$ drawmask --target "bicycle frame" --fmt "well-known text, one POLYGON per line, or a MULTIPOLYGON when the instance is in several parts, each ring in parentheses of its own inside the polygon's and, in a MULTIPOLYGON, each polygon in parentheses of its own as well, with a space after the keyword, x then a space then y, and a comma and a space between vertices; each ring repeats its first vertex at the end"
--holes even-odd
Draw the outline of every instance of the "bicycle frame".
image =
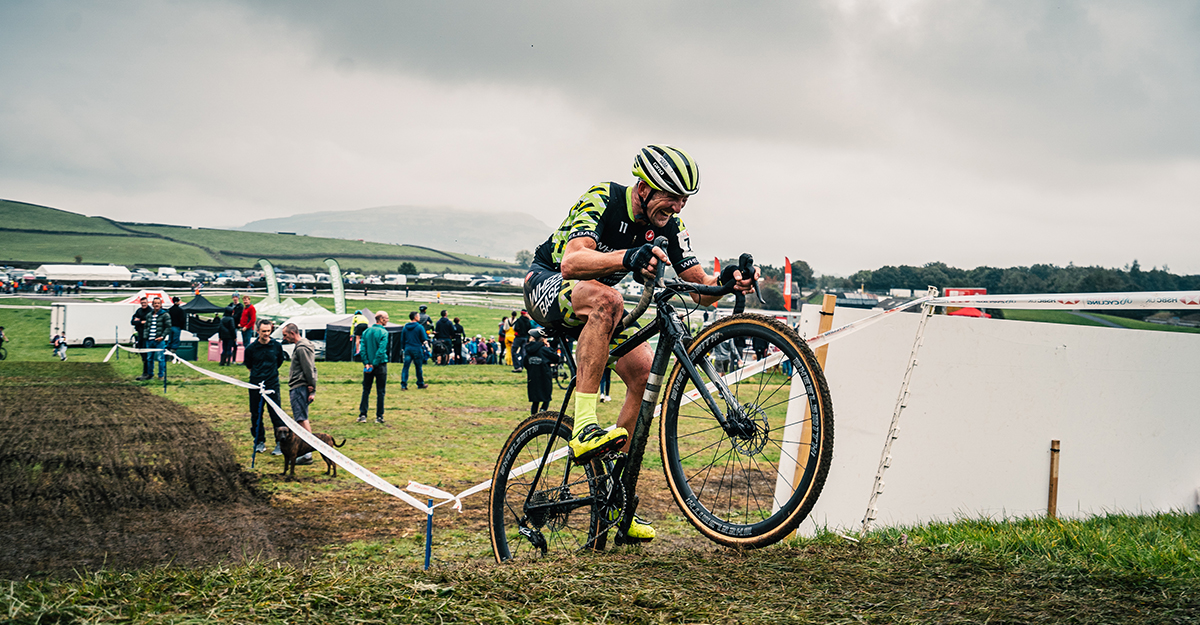
MULTIPOLYGON (((662 388, 662 384, 672 357, 680 362, 715 418, 726 431, 737 433, 742 432, 741 407, 733 394, 707 358, 700 361, 701 368, 727 407, 725 411, 721 409, 686 352, 692 336, 668 301, 677 293, 668 288, 654 294, 657 312, 653 323, 639 330, 625 342, 610 350, 610 357, 620 358, 636 349, 656 335, 662 334, 656 349, 631 440, 629 451, 622 462, 616 463, 611 473, 614 480, 619 480, 626 495, 625 507, 616 541, 621 545, 638 507, 636 488, 655 410, 662 388)), ((556 432, 565 417, 570 399, 574 391, 577 371, 573 356, 564 337, 555 336, 573 377, 566 391, 555 427, 556 432)), ((536 504, 531 503, 535 492, 532 488, 525 500, 525 511, 544 509, 578 508, 593 503, 591 497, 536 504)), ((551 446, 547 445, 533 481, 537 485, 551 453, 551 446)), ((560 488, 565 490, 569 482, 573 462, 568 462, 560 488)), ((528 530, 523 517, 520 521, 522 530, 528 530)))

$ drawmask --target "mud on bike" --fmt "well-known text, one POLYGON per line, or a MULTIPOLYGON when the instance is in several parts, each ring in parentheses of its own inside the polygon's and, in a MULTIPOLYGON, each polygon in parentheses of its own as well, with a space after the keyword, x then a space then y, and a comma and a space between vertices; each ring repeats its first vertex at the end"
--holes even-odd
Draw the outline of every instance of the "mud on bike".
MULTIPOLYGON (((737 291, 734 314, 711 323, 693 336, 670 301, 676 296, 694 294, 720 296, 735 292, 733 283, 711 286, 664 278, 660 263, 657 277, 646 284, 639 304, 624 317, 616 333, 631 327, 652 301, 657 305, 654 320, 609 352, 611 363, 658 334, 659 338, 628 452, 613 452, 578 466, 566 448, 574 422, 566 413, 576 381, 572 378, 560 411, 546 411, 525 419, 506 440, 494 470, 489 501, 489 527, 496 561, 534 559, 556 553, 605 549, 611 532, 617 545, 635 542, 626 535, 638 506, 637 485, 656 407, 660 407, 659 443, 666 482, 683 516, 703 535, 720 544, 738 548, 761 548, 784 539, 804 520, 820 494, 832 459, 833 413, 828 386, 812 352, 792 329, 769 316, 744 313, 745 296, 737 291), (728 343, 754 361, 723 377, 713 365, 713 351, 728 343)), ((753 258, 743 253, 739 267, 743 275, 754 275, 753 258)), ((552 336, 562 347, 571 373, 576 366, 562 336, 552 336)))

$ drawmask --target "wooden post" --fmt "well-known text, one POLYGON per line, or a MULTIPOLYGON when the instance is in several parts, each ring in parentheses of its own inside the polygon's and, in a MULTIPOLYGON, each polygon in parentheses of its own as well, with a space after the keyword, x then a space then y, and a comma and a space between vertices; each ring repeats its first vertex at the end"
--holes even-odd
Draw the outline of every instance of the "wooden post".
MULTIPOLYGON (((836 301, 836 295, 830 294, 825 294, 823 300, 819 323, 818 334, 829 331, 832 327, 836 301)), ((816 350, 815 355, 820 366, 824 370, 828 348, 827 343, 816 350)))
MULTIPOLYGON (((823 300, 818 328, 818 334, 825 333, 832 328, 837 295, 825 294, 823 300)), ((807 455, 798 455, 794 474, 792 480, 793 486, 801 479, 806 468, 806 464, 801 464, 801 459, 806 459, 807 455)), ((816 350, 815 356, 821 369, 824 370, 828 348, 827 342, 816 350)), ((807 449, 812 441, 810 428, 803 428, 800 440, 799 449, 807 449)), ((799 527, 794 534, 799 535, 799 527)), ((807 412, 807 402, 805 411, 807 412)))
POLYGON ((1060 440, 1051 440, 1051 453, 1049 487, 1047 517, 1053 519, 1057 519, 1057 503, 1059 472, 1059 464, 1060 440))

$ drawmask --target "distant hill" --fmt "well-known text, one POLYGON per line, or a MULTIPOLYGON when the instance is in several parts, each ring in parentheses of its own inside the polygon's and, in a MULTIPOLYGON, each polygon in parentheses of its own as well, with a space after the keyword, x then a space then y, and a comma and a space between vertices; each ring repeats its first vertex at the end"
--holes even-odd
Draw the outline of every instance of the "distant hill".
POLYGON ((446 208, 423 208, 407 206, 387 206, 351 211, 327 211, 253 221, 237 230, 260 232, 282 232, 386 243, 416 245, 492 258, 514 259, 519 250, 532 250, 547 238, 553 228, 524 213, 496 213, 446 208))
POLYGON ((519 275, 521 268, 509 263, 466 254, 440 251, 430 246, 399 245, 313 236, 303 236, 114 221, 103 217, 90 217, 49 207, 9 200, 0 200, 0 264, 36 265, 43 263, 69 263, 79 261, 91 264, 113 263, 127 266, 193 268, 249 268, 265 257, 284 270, 324 271, 324 258, 337 258, 343 269, 366 272, 395 273, 403 262, 411 262, 419 272, 519 275))

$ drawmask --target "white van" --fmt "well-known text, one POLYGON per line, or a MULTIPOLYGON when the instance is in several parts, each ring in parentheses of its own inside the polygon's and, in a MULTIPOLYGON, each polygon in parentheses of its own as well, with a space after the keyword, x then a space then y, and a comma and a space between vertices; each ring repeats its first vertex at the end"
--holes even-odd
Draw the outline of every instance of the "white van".
POLYGON ((295 323, 301 334, 313 344, 316 360, 324 360, 326 351, 326 344, 325 329, 328 324, 349 319, 352 315, 340 314, 327 314, 323 315, 310 315, 293 317, 277 324, 271 336, 282 343, 286 358, 290 360, 295 344, 283 343, 282 336, 282 327, 288 323, 295 323))

